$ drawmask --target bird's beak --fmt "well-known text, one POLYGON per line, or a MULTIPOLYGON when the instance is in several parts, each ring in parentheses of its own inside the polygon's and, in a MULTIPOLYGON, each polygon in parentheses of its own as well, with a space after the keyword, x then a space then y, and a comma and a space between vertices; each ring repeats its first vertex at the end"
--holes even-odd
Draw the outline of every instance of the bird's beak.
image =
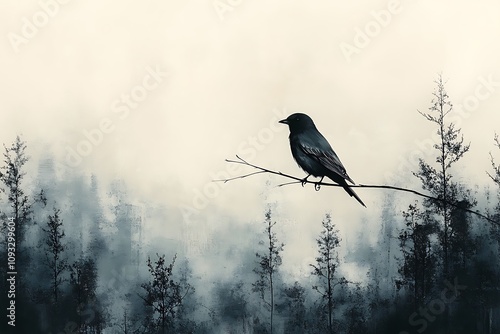
POLYGON ((279 123, 285 124, 289 124, 288 123, 287 119, 282 119, 284 120, 280 120, 279 123))

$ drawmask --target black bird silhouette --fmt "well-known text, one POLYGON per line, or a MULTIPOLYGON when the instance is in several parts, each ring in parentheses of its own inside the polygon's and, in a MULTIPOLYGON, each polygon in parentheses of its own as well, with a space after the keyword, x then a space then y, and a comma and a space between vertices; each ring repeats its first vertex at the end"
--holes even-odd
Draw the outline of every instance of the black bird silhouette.
POLYGON ((289 140, 293 157, 299 166, 308 174, 302 181, 304 184, 309 176, 321 177, 320 183, 325 176, 329 178, 336 183, 342 186, 349 195, 356 198, 359 203, 366 207, 362 200, 358 196, 349 186, 346 181, 355 184, 353 180, 348 175, 340 160, 327 141, 324 137, 317 129, 313 121, 308 115, 301 113, 295 113, 278 122, 288 125, 290 130, 289 140))

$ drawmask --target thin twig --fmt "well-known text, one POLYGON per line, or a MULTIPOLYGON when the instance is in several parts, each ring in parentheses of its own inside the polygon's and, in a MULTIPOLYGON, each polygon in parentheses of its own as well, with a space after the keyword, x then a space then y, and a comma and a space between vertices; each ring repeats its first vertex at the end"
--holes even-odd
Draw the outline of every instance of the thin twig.
MULTIPOLYGON (((272 170, 252 164, 243 159, 237 155, 236 156, 237 160, 226 159, 225 162, 246 165, 258 170, 259 171, 232 178, 220 180, 212 180, 215 182, 228 182, 232 180, 244 178, 257 174, 268 173, 281 176, 295 180, 294 182, 290 182, 278 185, 278 187, 298 183, 303 185, 307 183, 315 185, 315 189, 318 190, 320 186, 324 186, 343 187, 340 185, 335 183, 310 181, 277 171, 272 170)), ((387 185, 376 185, 358 184, 356 185, 349 185, 350 188, 361 188, 384 189, 390 189, 410 193, 435 201, 444 202, 444 200, 410 189, 387 185)), ((459 209, 476 215, 496 225, 500 226, 500 223, 477 211, 465 208, 450 202, 446 203, 459 209)))
POLYGON ((293 181, 291 182, 283 183, 276 186, 276 187, 280 187, 288 185, 297 184, 303 183, 300 181, 293 181))
POLYGON ((223 181, 224 183, 237 179, 241 179, 254 175, 262 173, 265 173, 265 171, 259 171, 255 172, 247 174, 240 176, 227 179, 223 180, 214 180, 217 181, 223 181))

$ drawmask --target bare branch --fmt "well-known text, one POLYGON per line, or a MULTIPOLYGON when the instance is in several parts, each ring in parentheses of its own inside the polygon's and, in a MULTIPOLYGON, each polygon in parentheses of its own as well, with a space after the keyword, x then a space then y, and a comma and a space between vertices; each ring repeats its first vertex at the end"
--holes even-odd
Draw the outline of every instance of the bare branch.
POLYGON ((417 112, 427 119, 429 121, 436 122, 439 120, 437 119, 433 116, 427 113, 421 112, 421 111, 417 109, 417 112))
POLYGON ((495 146, 499 148, 500 148, 500 141, 499 137, 497 133, 496 132, 494 137, 495 145, 495 146))
MULTIPOLYGON (((223 181, 224 183, 237 179, 241 179, 254 175, 262 173, 265 173, 265 171, 259 171, 251 173, 236 177, 223 180, 213 180, 216 181, 223 181)), ((227 161, 230 162, 235 162, 233 161, 227 161)))
POLYGON ((299 181, 294 181, 290 182, 284 183, 277 185, 277 187, 280 187, 293 184, 300 184, 303 182, 299 181))
MULTIPOLYGON (((236 156, 237 160, 226 159, 226 162, 245 165, 258 170, 258 172, 256 172, 228 179, 217 180, 213 180, 213 182, 228 182, 232 180, 243 178, 256 174, 267 173, 276 175, 295 180, 295 182, 291 182, 278 185, 278 187, 291 184, 311 184, 315 185, 315 189, 318 190, 320 186, 325 186, 342 187, 341 185, 334 183, 309 181, 304 179, 277 171, 272 170, 252 164, 243 159, 237 155, 236 156)), ((350 188, 361 188, 384 189, 388 189, 400 191, 414 194, 418 196, 440 202, 444 202, 456 208, 476 215, 496 225, 500 226, 500 223, 477 211, 476 211, 462 207, 451 202, 445 201, 443 199, 424 194, 420 192, 410 189, 388 185, 378 185, 358 184, 356 185, 349 185, 350 188)))

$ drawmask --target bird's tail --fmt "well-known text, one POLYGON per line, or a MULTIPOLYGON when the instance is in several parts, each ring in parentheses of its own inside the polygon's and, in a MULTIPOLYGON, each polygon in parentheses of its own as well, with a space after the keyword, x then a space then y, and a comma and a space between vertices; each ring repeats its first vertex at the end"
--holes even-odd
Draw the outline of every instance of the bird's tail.
POLYGON ((346 184, 344 185, 343 186, 344 190, 352 197, 355 197, 358 202, 365 207, 367 207, 366 206, 356 193, 346 184))

